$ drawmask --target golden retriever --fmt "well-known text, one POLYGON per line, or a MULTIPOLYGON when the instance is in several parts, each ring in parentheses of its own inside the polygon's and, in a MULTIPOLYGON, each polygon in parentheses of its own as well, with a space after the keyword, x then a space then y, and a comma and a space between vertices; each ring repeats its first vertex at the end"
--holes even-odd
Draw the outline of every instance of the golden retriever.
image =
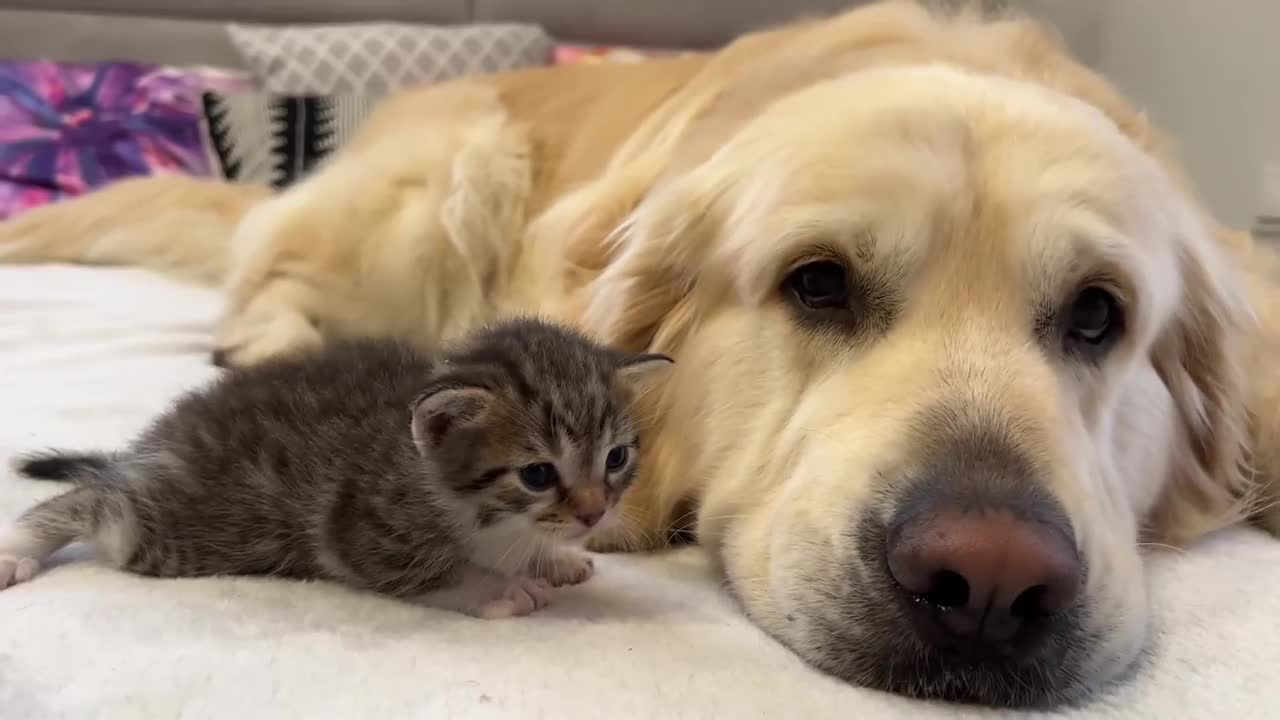
POLYGON ((851 682, 916 696, 1024 707, 1072 701, 1123 672, 1146 645, 1149 614, 1140 551, 1143 543, 1185 545, 1211 531, 1250 519, 1276 530, 1269 485, 1278 473, 1275 291, 1265 258, 1244 237, 1214 225, 1142 116, 1030 21, 934 15, 909 2, 890 2, 746 36, 717 52, 627 65, 562 67, 477 78, 407 92, 385 101, 354 142, 311 178, 275 196, 260 188, 169 177, 123 182, 82 199, 34 211, 0 226, 0 260, 138 263, 227 286, 228 309, 218 329, 219 361, 238 365, 320 344, 329 336, 381 334, 431 345, 503 313, 535 312, 569 321, 612 343, 672 354, 677 367, 647 399, 654 425, 623 519, 601 547, 639 550, 692 534, 714 555, 749 617, 812 664, 851 682))

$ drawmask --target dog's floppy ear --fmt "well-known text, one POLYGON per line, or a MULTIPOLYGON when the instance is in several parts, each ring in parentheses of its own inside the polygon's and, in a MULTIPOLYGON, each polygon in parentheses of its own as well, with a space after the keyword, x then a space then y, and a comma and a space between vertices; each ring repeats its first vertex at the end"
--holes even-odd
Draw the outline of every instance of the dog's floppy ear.
POLYGON ((632 351, 672 346, 676 335, 693 320, 693 307, 688 297, 694 286, 699 269, 710 252, 715 227, 713 201, 710 192, 699 192, 691 179, 683 178, 650 193, 607 239, 609 259, 600 273, 584 287, 582 325, 586 330, 607 343, 632 351))
POLYGON ((1184 297, 1173 321, 1154 347, 1153 364, 1173 398, 1182 436, 1173 449, 1172 478, 1149 519, 1148 531, 1163 543, 1183 546, 1206 534, 1247 518, 1254 493, 1248 472, 1249 410, 1243 352, 1254 320, 1241 275, 1223 245, 1207 234, 1186 241, 1180 260, 1184 297))

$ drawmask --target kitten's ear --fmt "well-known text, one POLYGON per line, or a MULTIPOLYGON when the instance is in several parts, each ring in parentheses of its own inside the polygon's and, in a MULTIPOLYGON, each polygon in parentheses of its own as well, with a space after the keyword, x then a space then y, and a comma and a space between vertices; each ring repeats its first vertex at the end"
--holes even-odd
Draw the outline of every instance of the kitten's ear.
POLYGON ((446 387, 426 391, 415 400, 411 425, 413 440, 422 448, 437 447, 447 434, 459 428, 476 425, 484 420, 492 404, 493 396, 489 390, 472 387, 446 387))
POLYGON ((618 375, 623 381, 633 385, 645 385, 664 377, 674 364, 674 360, 665 354, 657 353, 620 353, 618 357, 617 371, 618 375))

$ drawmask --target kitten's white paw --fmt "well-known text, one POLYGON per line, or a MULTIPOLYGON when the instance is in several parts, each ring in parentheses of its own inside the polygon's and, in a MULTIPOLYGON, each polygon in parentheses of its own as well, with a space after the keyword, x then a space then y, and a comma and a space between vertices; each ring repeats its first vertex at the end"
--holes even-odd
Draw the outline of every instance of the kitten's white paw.
POLYGON ((511 580, 502 596, 481 606, 476 614, 483 619, 496 619, 525 616, 546 606, 550 602, 551 586, 546 580, 538 578, 519 577, 511 580))
POLYGON ((582 553, 566 550, 562 550, 556 554, 537 576, 546 579, 554 587, 580 584, 591 578, 594 573, 594 563, 591 557, 582 553))
POLYGON ((0 590, 31 580, 40 570, 40 562, 35 558, 4 554, 0 554, 0 590))

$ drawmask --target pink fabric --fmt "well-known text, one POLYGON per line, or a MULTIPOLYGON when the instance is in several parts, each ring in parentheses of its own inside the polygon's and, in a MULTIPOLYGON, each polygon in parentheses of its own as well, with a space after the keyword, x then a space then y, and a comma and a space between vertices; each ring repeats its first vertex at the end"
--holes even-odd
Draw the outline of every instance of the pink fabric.
POLYGON ((0 220, 45 203, 78 195, 124 177, 161 173, 210 174, 211 168, 202 130, 201 93, 207 90, 244 90, 254 85, 248 75, 212 69, 161 67, 122 62, 81 64, 40 61, 0 61, 0 220))
POLYGON ((645 49, 623 46, 604 46, 569 44, 557 44, 553 51, 553 63, 557 65, 584 63, 623 62, 634 62, 653 57, 662 57, 678 54, 676 50, 645 49))

